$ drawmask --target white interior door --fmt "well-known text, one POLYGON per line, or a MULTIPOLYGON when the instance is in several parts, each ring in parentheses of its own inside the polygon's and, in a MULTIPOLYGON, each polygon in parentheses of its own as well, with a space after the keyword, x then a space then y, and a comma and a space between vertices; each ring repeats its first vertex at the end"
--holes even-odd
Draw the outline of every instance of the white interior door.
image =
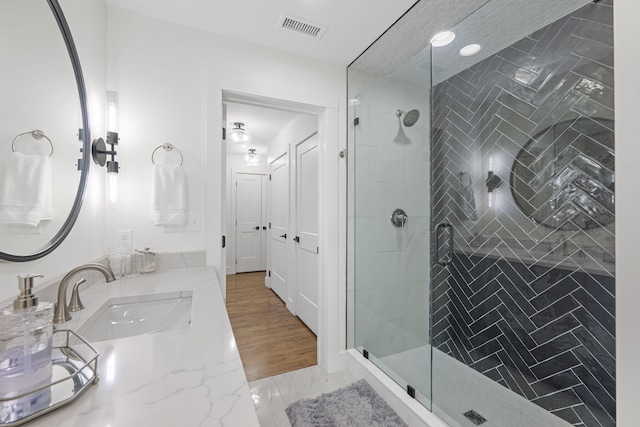
POLYGON ((271 173, 269 197, 269 217, 271 226, 269 243, 270 263, 270 285, 272 289, 283 301, 287 302, 287 295, 288 291, 287 286, 287 234, 289 203, 289 178, 288 153, 285 153, 271 163, 270 168, 271 173))
POLYGON ((237 192, 236 201, 236 272, 240 273, 254 271, 261 271, 262 265, 262 176, 258 174, 252 174, 238 173, 236 176, 236 188, 237 192))
POLYGON ((296 269, 297 275, 296 314, 317 336, 318 332, 319 271, 318 206, 319 193, 318 188, 318 138, 316 134, 296 146, 296 225, 297 231, 295 239, 296 243, 296 269))

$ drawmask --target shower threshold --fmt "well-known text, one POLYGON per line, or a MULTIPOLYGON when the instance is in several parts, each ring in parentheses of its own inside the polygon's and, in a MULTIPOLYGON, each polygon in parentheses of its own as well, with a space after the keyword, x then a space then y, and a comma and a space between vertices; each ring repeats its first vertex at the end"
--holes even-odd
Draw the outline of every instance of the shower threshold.
MULTIPOLYGON (((464 414, 471 410, 481 414, 487 421, 481 426, 556 427, 572 427, 570 424, 528 400, 442 352, 434 348, 433 357, 433 379, 432 386, 433 412, 453 427, 466 427, 470 425, 470 420, 464 414)), ((430 346, 427 345, 380 358, 381 362, 402 378, 410 379, 413 384, 429 384, 431 376, 430 361, 430 346)))

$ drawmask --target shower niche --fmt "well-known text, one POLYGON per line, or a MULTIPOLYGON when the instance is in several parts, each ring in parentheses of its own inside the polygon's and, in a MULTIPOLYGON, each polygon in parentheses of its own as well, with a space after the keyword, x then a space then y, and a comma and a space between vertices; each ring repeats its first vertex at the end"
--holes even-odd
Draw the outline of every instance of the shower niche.
POLYGON ((441 5, 419 2, 349 67, 349 161, 348 344, 361 352, 404 389, 415 390, 415 398, 454 427, 470 425, 465 413, 472 413, 497 425, 540 426, 615 426, 615 204, 612 1, 591 2, 570 0, 563 2, 496 0, 464 3, 472 10, 438 10, 441 5), (456 36, 452 44, 434 48, 428 40, 447 23, 456 36), (408 219, 402 228, 389 221, 390 214, 400 206, 408 219), (470 57, 458 54, 469 43, 481 44, 480 52, 470 57), (414 32, 417 22, 425 34, 414 32))

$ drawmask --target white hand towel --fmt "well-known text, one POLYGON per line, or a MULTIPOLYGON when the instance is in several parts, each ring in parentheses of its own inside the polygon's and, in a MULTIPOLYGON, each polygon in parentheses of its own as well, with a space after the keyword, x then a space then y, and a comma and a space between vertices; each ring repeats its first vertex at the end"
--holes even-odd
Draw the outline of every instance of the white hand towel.
POLYGON ((186 217, 185 213, 186 201, 186 182, 184 172, 182 166, 178 165, 168 165, 154 164, 153 169, 151 200, 151 214, 154 225, 161 226, 178 226, 186 224, 186 217))
POLYGON ((26 155, 14 151, 6 165, 5 174, 0 191, 0 223, 10 225, 24 225, 36 227, 42 220, 51 220, 54 216, 52 205, 52 166, 50 157, 41 155, 26 155))

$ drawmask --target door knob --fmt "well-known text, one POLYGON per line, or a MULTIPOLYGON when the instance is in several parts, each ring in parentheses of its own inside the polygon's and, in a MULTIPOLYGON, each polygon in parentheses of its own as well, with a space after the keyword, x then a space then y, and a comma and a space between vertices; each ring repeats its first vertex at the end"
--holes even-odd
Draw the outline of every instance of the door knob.
POLYGON ((268 228, 265 226, 263 226, 262 229, 265 230, 268 228))
POLYGON ((255 226, 255 230, 260 230, 260 226, 255 226))
POLYGON ((287 238, 287 234, 286 233, 282 235, 279 236, 282 238, 286 239, 287 238))

